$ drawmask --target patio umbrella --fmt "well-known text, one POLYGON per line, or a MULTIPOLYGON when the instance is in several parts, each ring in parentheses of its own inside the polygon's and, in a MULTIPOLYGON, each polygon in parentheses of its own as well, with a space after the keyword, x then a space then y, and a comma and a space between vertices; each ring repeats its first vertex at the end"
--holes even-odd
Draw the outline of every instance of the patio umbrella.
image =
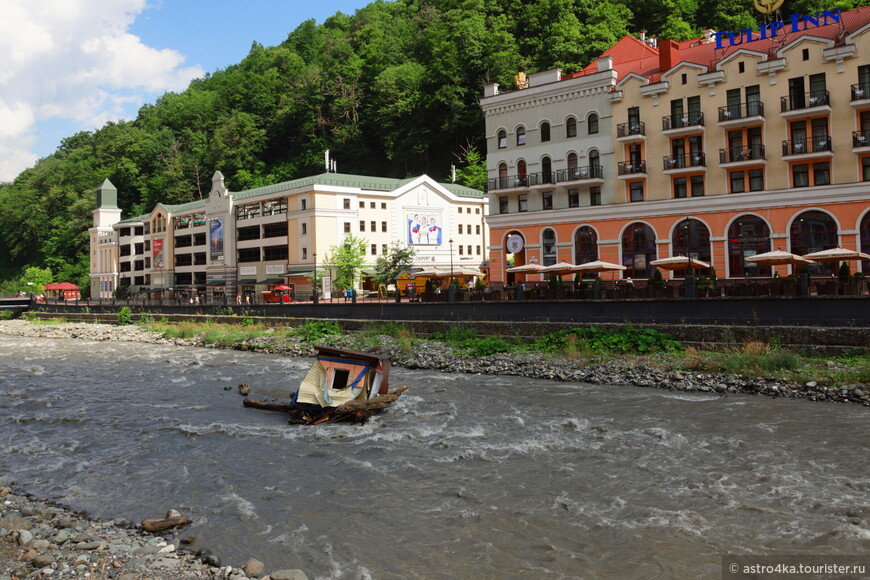
POLYGON ((786 265, 809 264, 815 263, 813 261, 804 257, 780 250, 771 251, 746 257, 745 261, 762 265, 786 265))
POLYGON ((411 273, 410 276, 415 278, 419 277, 424 278, 429 278, 446 277, 450 276, 450 271, 444 271, 434 267, 431 268, 425 268, 419 271, 411 273))
POLYGON ((616 271, 627 270, 626 266, 598 260, 574 266, 571 271, 578 272, 593 272, 616 271))
POLYGON ((540 274, 547 274, 560 275, 569 274, 575 272, 576 265, 565 262, 560 262, 546 267, 540 270, 540 274))
POLYGON ((852 261, 858 260, 865 261, 870 260, 870 255, 854 250, 850 250, 839 247, 834 248, 808 254, 803 256, 803 258, 819 262, 852 261))
POLYGON ((684 256, 674 256, 670 257, 651 261, 650 264, 659 268, 669 270, 677 270, 696 269, 709 268, 710 264, 697 259, 684 256))
POLYGON ((537 273, 541 271, 544 267, 538 264, 534 263, 529 263, 524 265, 506 269, 507 273, 537 273))
POLYGON ((459 266, 454 269, 454 276, 473 276, 480 277, 484 276, 484 273, 478 269, 466 266, 459 266))

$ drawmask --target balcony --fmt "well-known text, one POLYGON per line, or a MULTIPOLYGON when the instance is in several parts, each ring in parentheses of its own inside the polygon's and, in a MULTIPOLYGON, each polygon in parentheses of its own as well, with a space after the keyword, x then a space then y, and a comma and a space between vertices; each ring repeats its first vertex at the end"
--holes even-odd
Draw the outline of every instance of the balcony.
POLYGON ((755 163, 766 159, 765 149, 764 145, 754 145, 749 147, 741 146, 721 149, 719 150, 720 160, 720 165, 735 164, 746 164, 755 163))
POLYGON ((825 113, 830 114, 831 110, 830 103, 830 96, 828 90, 824 90, 781 97, 781 116, 788 119, 792 119, 811 116, 825 113))
POLYGON ((681 155, 663 157, 663 167, 666 173, 670 174, 674 173, 678 173, 700 167, 706 167, 706 158, 704 152, 692 152, 681 155))
POLYGON ((590 166, 584 166, 556 171, 556 183, 578 182, 591 181, 595 182, 603 181, 603 171, 601 165, 594 165, 590 166))
POLYGON ((630 161, 623 161, 618 163, 618 177, 623 179, 633 177, 642 177, 646 175, 646 160, 632 160, 630 161))
POLYGON ((704 116, 702 112, 690 112, 677 115, 664 116, 662 119, 663 133, 669 136, 676 136, 689 134, 703 132, 704 122, 704 116))
POLYGON ((870 131, 853 131, 852 145, 853 149, 862 149, 862 151, 865 149, 870 148, 870 131))
POLYGON ((630 143, 642 142, 646 140, 645 131, 645 123, 636 120, 635 122, 623 123, 617 125, 617 142, 630 143))
POLYGON ((736 128, 764 123, 764 107, 762 102, 758 101, 745 102, 727 105, 718 109, 718 122, 721 127, 726 128, 736 128))
POLYGON ((870 106, 870 82, 851 85, 851 103, 854 108, 864 108, 870 106))
POLYGON ((798 156, 810 158, 815 157, 828 157, 832 156, 832 144, 831 137, 827 135, 822 136, 782 141, 782 151, 783 157, 798 156))
POLYGON ((492 178, 488 180, 487 187, 489 191, 498 190, 517 188, 527 188, 529 184, 529 180, 528 175, 513 175, 496 178, 492 178))

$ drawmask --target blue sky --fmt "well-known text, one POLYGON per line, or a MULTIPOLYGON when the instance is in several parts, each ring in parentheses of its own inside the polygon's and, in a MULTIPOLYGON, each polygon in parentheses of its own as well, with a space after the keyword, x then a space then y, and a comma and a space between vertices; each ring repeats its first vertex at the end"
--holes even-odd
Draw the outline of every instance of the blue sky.
POLYGON ((138 109, 168 91, 182 91, 192 79, 236 63, 245 57, 254 41, 269 46, 281 43, 300 23, 311 18, 320 23, 337 12, 352 14, 369 0, 335 0, 330 3, 268 0, 19 0, 1 0, 0 5, 0 53, 6 58, 0 70, 0 182, 9 181, 37 160, 54 152, 63 138, 84 130, 94 130, 109 121, 134 118, 138 109))

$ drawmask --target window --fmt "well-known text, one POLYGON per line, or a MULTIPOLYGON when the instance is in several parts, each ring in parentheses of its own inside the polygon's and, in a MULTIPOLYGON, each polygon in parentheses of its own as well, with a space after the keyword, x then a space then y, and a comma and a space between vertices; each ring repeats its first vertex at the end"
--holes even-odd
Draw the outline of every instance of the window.
POLYGON ((633 202, 644 201, 644 183, 641 181, 636 181, 629 184, 630 196, 630 201, 633 202))
POLYGON ((808 61, 809 59, 809 50, 808 48, 804 48, 803 50, 802 48, 802 60, 804 61, 808 61))
MULTIPOLYGON (((305 199, 301 199, 300 202, 300 206, 303 211, 307 209, 307 200, 305 199)), ((345 209, 349 209, 349 205, 346 205, 345 209)))
POLYGON ((480 213, 480 209, 481 208, 477 207, 475 209, 475 214, 479 215, 480 213))
POLYGON ((590 188, 590 205, 595 206, 601 206, 601 188, 597 186, 590 188))
POLYGON ((302 248, 302 259, 305 260, 308 258, 308 253, 307 248, 302 248))
POLYGON ((553 193, 548 191, 542 193, 542 206, 544 210, 549 210, 553 209, 553 193))
POLYGON ((475 227, 475 231, 476 235, 480 235, 480 225, 476 225, 475 227))
POLYGON ((543 266, 550 266, 556 263, 557 259, 556 240, 556 233, 552 228, 548 228, 543 231, 541 239, 542 244, 543 266))
POLYGON ((568 189, 568 207, 571 208, 579 207, 579 189, 568 189))
POLYGON ((244 249, 238 249, 238 262, 255 262, 260 261, 260 248, 248 248, 244 249))
POLYGON ((377 255, 377 244, 371 244, 371 255, 377 255))
POLYGON ((499 214, 505 214, 509 212, 508 205, 508 197, 502 195, 499 199, 499 214))
POLYGON ((745 191, 744 171, 733 171, 729 173, 730 181, 730 193, 741 193, 745 191))
POLYGON ((470 255, 471 255, 472 251, 472 247, 473 246, 469 245, 467 247, 467 254, 470 255))
POLYGON ((386 255, 388 252, 388 245, 383 243, 381 249, 382 255, 386 255))
POLYGON ((349 222, 344 222, 344 233, 351 233, 351 223, 349 222))
POLYGON ((507 147, 507 138, 505 130, 500 130, 497 135, 498 145, 499 149, 507 147))
MULTIPOLYGON (((268 238, 286 236, 288 235, 288 224, 285 220, 281 222, 266 224, 263 225, 263 237, 268 238)), ((306 234, 307 223, 303 222, 302 225, 302 234, 306 234)))
POLYGON ((540 136, 541 142, 547 142, 551 140, 550 133, 550 124, 547 122, 542 122, 540 128, 540 136))
POLYGON ((481 247, 482 246, 478 245, 476 247, 476 255, 481 255, 481 247))
POLYGON ((459 246, 458 244, 458 253, 461 257, 462 256, 464 252, 463 251, 464 247, 460 244, 459 246))
POLYGON ((350 199, 348 198, 344 198, 343 201, 343 208, 347 210, 351 209, 350 204, 350 199))
POLYGON ((360 232, 365 232, 365 222, 364 220, 360 220, 359 224, 359 228, 360 232))
POLYGON ((370 224, 370 231, 372 232, 376 232, 377 230, 377 228, 376 221, 371 221, 370 224))
POLYGON ((263 257, 264 261, 279 261, 277 260, 285 261, 289 258, 288 245, 284 244, 283 245, 269 246, 263 248, 263 257))
POLYGON ((364 201, 360 201, 359 203, 359 207, 360 209, 364 209, 365 207, 365 203, 364 201))
POLYGON ((864 157, 861 159, 862 167, 862 181, 870 181, 870 157, 864 157))
POLYGON ((764 189, 764 184, 763 169, 754 169, 749 171, 749 177, 750 191, 760 191, 764 189))
POLYGON ((183 254, 175 256, 175 266, 179 267, 192 266, 192 254, 183 254))
POLYGON ((816 186, 830 184, 830 162, 820 162, 813 164, 814 184, 816 186))
POLYGON ((458 226, 458 232, 459 234, 463 234, 463 226, 464 225, 460 224, 458 226))
POLYGON ((591 149, 588 154, 589 164, 589 176, 592 177, 598 178, 602 177, 601 173, 600 164, 600 155, 598 149, 591 149))
POLYGON ((387 227, 387 223, 386 221, 382 221, 381 224, 381 230, 382 232, 386 232, 388 231, 387 227))
POLYGON ((375 209, 376 207, 376 203, 374 202, 370 202, 370 209, 375 209))
POLYGON ((577 136, 577 123, 575 118, 569 117, 566 121, 566 137, 571 138, 577 136))
POLYGON ((595 113, 590 113, 587 119, 587 126, 588 134, 597 134, 599 131, 599 116, 595 113))
POLYGON ((738 64, 738 72, 742 74, 743 73, 745 72, 745 63, 742 61, 741 60, 738 64))
POLYGON ((307 235, 307 223, 303 222, 301 225, 301 234, 303 235, 307 235))
POLYGON ((686 73, 682 73, 681 76, 681 84, 686 85, 687 83, 687 75, 686 73))
POLYGON ((691 193, 692 197, 697 197, 704 196, 705 192, 704 185, 704 175, 695 175, 691 177, 691 193))
POLYGON ((387 208, 387 206, 386 202, 381 202, 381 209, 386 210, 387 208))
POLYGON ((806 164, 796 164, 792 166, 793 182, 793 187, 805 187, 809 186, 809 166, 806 164))
POLYGON ((200 233, 194 234, 193 239, 193 246, 202 246, 206 245, 206 233, 200 233))
POLYGON ((520 126, 516 130, 516 143, 519 147, 526 144, 526 135, 525 128, 520 126))
POLYGON ((528 212, 528 198, 527 194, 522 194, 518 196, 518 212, 528 212))
POLYGON ((728 244, 727 249, 728 255, 729 273, 731 277, 750 276, 764 276, 769 277, 771 273, 771 266, 767 265, 763 266, 752 262, 746 262, 745 258, 771 250, 770 231, 766 223, 760 217, 749 215, 744 215, 737 218, 728 229, 728 244))
POLYGON ((687 183, 685 177, 679 177, 673 179, 673 192, 674 198, 683 198, 687 197, 687 183))

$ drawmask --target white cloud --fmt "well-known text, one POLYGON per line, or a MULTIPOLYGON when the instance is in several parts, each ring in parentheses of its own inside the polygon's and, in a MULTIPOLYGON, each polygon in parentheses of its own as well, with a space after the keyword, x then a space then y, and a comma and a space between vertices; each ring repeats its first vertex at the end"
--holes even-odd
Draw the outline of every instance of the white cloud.
POLYGON ((38 123, 59 119, 72 120, 83 129, 95 129, 107 121, 133 117, 141 104, 166 91, 183 90, 192 79, 204 75, 199 66, 183 67, 184 56, 173 50, 147 46, 137 37, 127 32, 130 26, 146 7, 146 0, 3 0, 0 4, 0 54, 4 55, 0 71, 0 181, 8 181, 36 161, 34 132, 38 123))

